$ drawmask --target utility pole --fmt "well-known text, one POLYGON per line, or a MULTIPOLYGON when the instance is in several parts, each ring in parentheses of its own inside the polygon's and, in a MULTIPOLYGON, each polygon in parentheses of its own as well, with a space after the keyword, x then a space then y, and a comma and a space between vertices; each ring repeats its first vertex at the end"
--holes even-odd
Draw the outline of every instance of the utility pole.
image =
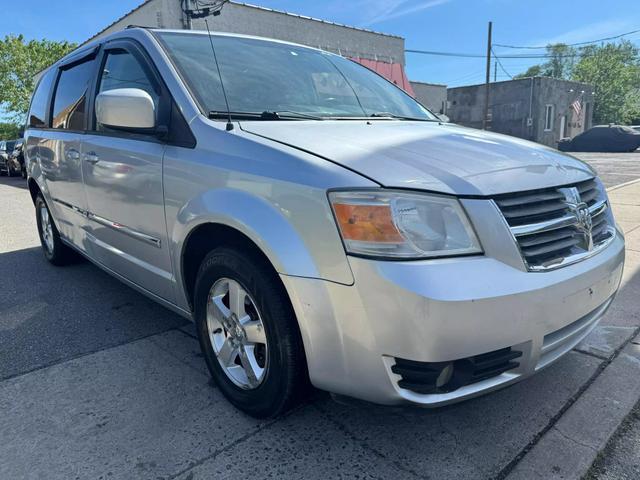
POLYGON ((190 0, 183 0, 184 1, 185 19, 185 27, 188 31, 192 29, 192 22, 190 13, 186 13, 191 11, 191 4, 190 0))
POLYGON ((494 84, 497 80, 497 61, 494 61, 494 80, 493 78, 494 84))
POLYGON ((491 58, 492 36, 492 24, 491 20, 488 24, 487 56, 486 63, 486 72, 485 95, 484 112, 482 125, 484 130, 486 130, 488 125, 489 96, 491 68, 491 58))

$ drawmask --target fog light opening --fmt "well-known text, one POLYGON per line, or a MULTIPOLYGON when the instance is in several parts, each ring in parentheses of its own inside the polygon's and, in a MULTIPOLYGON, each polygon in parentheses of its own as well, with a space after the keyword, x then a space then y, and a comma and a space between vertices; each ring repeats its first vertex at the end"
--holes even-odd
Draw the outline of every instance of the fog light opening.
POLYGON ((453 363, 449 363, 443 368, 437 378, 436 383, 436 388, 440 389, 449 383, 453 375, 454 369, 453 363))

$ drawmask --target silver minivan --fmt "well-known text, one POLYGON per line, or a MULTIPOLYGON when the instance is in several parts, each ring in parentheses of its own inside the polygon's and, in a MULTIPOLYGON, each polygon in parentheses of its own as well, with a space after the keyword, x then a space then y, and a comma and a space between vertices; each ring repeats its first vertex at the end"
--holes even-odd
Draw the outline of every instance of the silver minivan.
POLYGON ((622 277, 625 241, 613 218, 604 186, 589 166, 557 151, 522 140, 444 123, 397 87, 366 68, 340 56, 294 44, 237 35, 131 28, 91 43, 57 62, 42 75, 31 103, 25 140, 29 179, 44 256, 54 265, 64 265, 79 253, 119 279, 195 323, 204 357, 217 386, 235 406, 256 417, 274 416, 293 406, 312 386, 341 395, 384 404, 444 405, 510 385, 546 367, 571 349, 593 329, 612 302, 622 277))

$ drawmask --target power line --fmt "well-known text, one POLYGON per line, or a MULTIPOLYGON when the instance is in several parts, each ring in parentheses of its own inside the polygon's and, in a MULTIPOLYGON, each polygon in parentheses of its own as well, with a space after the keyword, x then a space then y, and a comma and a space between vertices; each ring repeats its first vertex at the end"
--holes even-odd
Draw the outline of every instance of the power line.
POLYGON ((511 79, 513 79, 513 76, 507 72, 501 61, 500 57, 498 57, 495 53, 495 52, 492 47, 491 50, 498 64, 503 72, 511 79))
MULTIPOLYGON (((406 49, 405 53, 411 53, 428 55, 454 57, 467 58, 486 58, 486 54, 461 52, 449 52, 413 49, 406 49)), ((546 53, 524 53, 522 54, 501 55, 501 59, 533 59, 564 58, 576 58, 586 56, 580 53, 560 55, 550 55, 546 53)), ((637 33, 640 33, 640 29, 639 29, 613 36, 598 39, 590 41, 567 44, 562 44, 570 47, 575 46, 587 45, 620 38, 637 33)), ((548 46, 521 46, 493 43, 491 47, 496 47, 516 49, 546 49, 548 46)))
MULTIPOLYGON (((577 53, 574 54, 523 54, 501 55, 501 59, 539 59, 562 58, 583 58, 591 56, 595 54, 577 53)), ((406 49, 405 52, 418 54, 440 56, 454 57, 471 58, 486 58, 486 54, 465 53, 455 52, 445 52, 411 49, 406 49)), ((495 43, 493 46, 497 46, 495 43)))
MULTIPOLYGON (((601 42, 611 40, 617 39, 640 32, 640 28, 632 31, 617 35, 598 39, 589 41, 575 43, 569 44, 562 44, 570 47, 573 46, 580 46, 592 44, 601 42)), ((498 47, 516 49, 546 49, 548 45, 542 46, 518 46, 502 44, 498 44, 494 43, 493 46, 498 47)))
MULTIPOLYGON (((445 52, 411 49, 406 49, 405 53, 411 53, 429 55, 454 57, 473 58, 486 58, 486 54, 467 53, 455 52, 445 52)), ((581 57, 585 54, 553 55, 546 54, 514 54, 510 55, 502 55, 501 58, 506 59, 539 59, 563 57, 567 58, 572 57, 581 57)))

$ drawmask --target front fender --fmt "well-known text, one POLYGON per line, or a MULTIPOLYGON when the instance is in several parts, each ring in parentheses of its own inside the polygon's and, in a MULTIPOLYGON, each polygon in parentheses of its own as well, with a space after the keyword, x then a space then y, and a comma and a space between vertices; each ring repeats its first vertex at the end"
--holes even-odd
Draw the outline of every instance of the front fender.
POLYGON ((188 235, 199 226, 208 223, 221 224, 236 229, 254 242, 268 258, 278 273, 286 275, 323 279, 348 285, 353 284, 354 279, 324 192, 320 190, 298 192, 288 189, 277 194, 271 192, 269 197, 262 197, 243 190, 231 188, 221 188, 207 191, 193 198, 178 211, 176 220, 170 235, 173 246, 175 272, 178 272, 177 285, 184 285, 180 263, 188 235))

